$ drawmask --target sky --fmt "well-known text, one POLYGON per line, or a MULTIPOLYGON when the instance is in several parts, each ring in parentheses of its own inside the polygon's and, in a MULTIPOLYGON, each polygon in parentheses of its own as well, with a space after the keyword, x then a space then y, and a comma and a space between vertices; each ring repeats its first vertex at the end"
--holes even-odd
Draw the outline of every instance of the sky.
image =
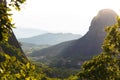
MULTIPOLYGON (((118 13, 119 16, 120 12, 120 0, 35 0, 27 0, 25 4, 23 5, 22 6, 21 11, 18 12, 14 11, 13 12, 13 21, 16 25, 17 29, 21 28, 24 29, 33 29, 46 31, 56 33, 62 32, 63 33, 71 33, 84 35, 89 29, 90 23, 94 16, 96 16, 99 10, 108 8, 111 9, 112 9, 118 13)), ((21 33, 22 35, 22 30, 21 33)))

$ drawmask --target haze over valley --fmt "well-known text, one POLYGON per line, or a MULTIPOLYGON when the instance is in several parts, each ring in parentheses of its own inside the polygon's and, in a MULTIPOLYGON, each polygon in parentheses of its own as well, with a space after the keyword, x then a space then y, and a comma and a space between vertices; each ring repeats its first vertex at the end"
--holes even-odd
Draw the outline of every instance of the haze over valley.
POLYGON ((0 0, 0 80, 120 80, 120 14, 119 10, 120 6, 120 0, 62 0, 40 0, 36 1, 30 0, 0 0), (14 10, 21 10, 19 13, 14 10), (24 6, 22 5, 24 2, 24 6))
POLYGON ((46 63, 47 65, 48 63, 53 65, 57 67, 58 65, 62 67, 62 66, 69 66, 67 65, 68 63, 70 68, 71 67, 72 68, 73 66, 76 67, 78 66, 79 68, 79 62, 81 63, 92 58, 93 56, 97 55, 102 51, 101 49, 102 43, 105 37, 105 31, 104 31, 106 26, 110 26, 114 24, 116 22, 116 18, 117 14, 112 10, 108 9, 104 9, 98 12, 97 16, 95 16, 91 22, 91 27, 90 25, 89 30, 86 35, 85 35, 81 38, 74 40, 68 41, 58 44, 54 46, 49 47, 41 50, 33 51, 31 55, 30 53, 28 56, 33 57, 35 58, 36 56, 37 61, 41 61, 46 63))

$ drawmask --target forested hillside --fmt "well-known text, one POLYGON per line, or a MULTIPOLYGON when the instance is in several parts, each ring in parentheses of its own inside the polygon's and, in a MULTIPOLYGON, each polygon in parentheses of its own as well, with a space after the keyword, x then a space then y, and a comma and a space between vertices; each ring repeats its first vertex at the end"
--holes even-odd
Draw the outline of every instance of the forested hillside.
MULTIPOLYGON (((98 20, 104 21, 103 19, 105 18, 105 24, 109 24, 110 23, 106 21, 111 19, 111 22, 113 19, 113 23, 107 27, 106 26, 105 30, 107 34, 103 36, 106 38, 103 41, 101 52, 102 53, 98 53, 98 55, 87 61, 86 61, 79 67, 82 67, 78 70, 73 71, 73 67, 68 69, 63 67, 58 68, 56 67, 53 68, 44 64, 39 62, 29 61, 24 54, 20 46, 20 45, 15 37, 13 31, 12 33, 12 29, 14 26, 12 23, 11 14, 10 16, 9 12, 11 9, 11 7, 16 9, 19 10, 20 10, 20 5, 26 1, 24 0, 11 0, 11 2, 10 3, 6 3, 6 0, 0 0, 0 80, 120 80, 120 17, 117 17, 117 21, 112 15, 107 15, 103 10, 100 14, 101 16, 101 13, 106 15, 105 17, 101 19, 101 17, 95 17, 95 19, 98 18, 98 20)), ((67 64, 67 65, 71 65, 71 61, 69 60, 67 64)), ((68 44, 71 44, 71 41, 69 41, 68 44)), ((73 51, 77 50, 73 48, 72 51, 73 51)), ((95 30, 95 33, 99 32, 97 31, 95 30)), ((67 45, 67 47, 71 47, 69 46, 67 45)), ((76 53, 74 52, 75 54, 73 55, 76 55, 76 53)), ((97 23, 96 20, 95 23, 97 23)), ((58 46, 57 44, 56 48, 58 46)), ((72 47, 74 46, 72 45, 71 45, 72 47)), ((64 49, 66 47, 65 45, 64 49)), ((94 51, 96 51, 95 48, 94 51)), ((78 56, 77 54, 76 58, 78 56)), ((58 58, 60 57, 55 57, 58 58)), ((68 67, 70 66, 65 66, 68 67)))
POLYGON ((53 64, 50 66, 59 67, 63 66, 67 67, 72 68, 74 67, 79 68, 82 63, 86 60, 88 60, 92 58, 93 56, 97 55, 102 51, 101 46, 106 34, 105 35, 105 30, 104 30, 106 26, 108 26, 113 25, 116 21, 117 14, 112 10, 108 9, 104 9, 100 11, 99 11, 97 15, 95 16, 91 22, 91 24, 89 28, 89 30, 83 37, 79 39, 66 42, 50 47, 46 48, 41 50, 35 51, 31 54, 29 56, 38 58, 37 59, 37 61, 41 61, 49 64, 53 64))
MULTIPOLYGON (((71 72, 67 71, 66 72, 66 73, 61 72, 59 72, 63 70, 63 67, 62 70, 54 69, 48 67, 43 64, 39 64, 37 63, 33 64, 33 62, 29 62, 29 61, 26 63, 21 62, 16 56, 8 56, 10 55, 3 53, 5 52, 0 52, 0 60, 1 58, 0 65, 0 79, 3 80, 12 80, 10 79, 17 80, 22 80, 20 79, 27 80, 86 80, 84 79, 93 80, 119 80, 120 78, 120 69, 119 62, 120 64, 119 56, 120 48, 119 50, 120 42, 119 36, 120 34, 119 28, 120 26, 120 18, 118 18, 117 23, 112 26, 106 28, 107 36, 106 36, 102 46, 103 51, 99 55, 94 57, 90 60, 86 61, 82 66, 80 71, 79 69, 75 75, 74 71, 72 74, 74 73, 74 75, 72 75, 69 74, 69 78, 67 75, 69 73, 71 72), (67 76, 68 78, 65 78, 67 76)), ((20 53, 18 50, 16 54, 20 53)), ((12 48, 11 50, 13 50, 12 48)), ((23 58, 22 56, 21 58, 23 58)))
POLYGON ((35 36, 27 38, 23 38, 19 39, 20 42, 29 43, 37 45, 55 45, 60 43, 63 42, 76 39, 81 38, 81 35, 69 33, 46 33, 44 34, 35 36))

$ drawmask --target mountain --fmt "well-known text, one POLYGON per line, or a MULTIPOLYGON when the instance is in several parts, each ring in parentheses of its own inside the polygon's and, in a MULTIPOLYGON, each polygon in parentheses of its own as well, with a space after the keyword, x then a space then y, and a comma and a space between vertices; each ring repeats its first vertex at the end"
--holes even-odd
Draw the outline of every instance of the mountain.
POLYGON ((21 42, 21 45, 22 49, 26 55, 27 55, 33 52, 33 51, 40 50, 44 48, 46 48, 50 46, 51 45, 36 45, 34 44, 21 42))
POLYGON ((99 54, 102 50, 101 51, 101 46, 106 34, 104 30, 106 26, 108 26, 113 25, 116 21, 116 17, 117 15, 113 10, 109 9, 104 9, 100 11, 99 12, 93 19, 89 28, 89 30, 82 38, 75 40, 67 42, 62 43, 45 49, 43 49, 39 51, 34 52, 30 55, 28 56, 31 56, 39 58, 38 61, 42 61, 47 62, 53 66, 58 67, 64 66, 67 67, 79 67, 79 65, 81 65, 83 61, 87 60, 94 56, 95 55, 99 54))
POLYGON ((21 42, 30 43, 38 45, 54 45, 62 42, 71 40, 80 38, 82 36, 80 35, 68 33, 63 33, 65 34, 61 33, 47 33, 45 34, 44 34, 32 37, 28 38, 23 38, 18 40, 21 42))
POLYGON ((16 39, 25 38, 26 38, 34 36, 44 34, 49 32, 46 31, 37 29, 25 28, 18 28, 20 27, 13 29, 14 32, 16 37, 18 38, 16 39))
MULTIPOLYGON (((20 45, 15 36, 13 32, 11 33, 9 34, 11 34, 9 38, 8 37, 8 42, 4 42, 0 43, 0 52, 3 52, 4 54, 8 54, 10 56, 14 56, 20 61, 24 63, 28 62, 28 60, 23 51, 20 45)), ((3 60, 1 59, 0 59, 1 62, 3 60)), ((0 54, 1 54, 2 53, 0 53, 0 54)))

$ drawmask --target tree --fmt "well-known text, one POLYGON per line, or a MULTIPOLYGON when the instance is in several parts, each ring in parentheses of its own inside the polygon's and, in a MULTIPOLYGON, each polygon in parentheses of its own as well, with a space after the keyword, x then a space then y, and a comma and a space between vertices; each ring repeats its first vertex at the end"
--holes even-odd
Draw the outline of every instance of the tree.
POLYGON ((10 12, 12 9, 13 8, 17 10, 20 10, 20 5, 24 3, 26 0, 10 0, 9 2, 6 0, 0 0, 0 42, 3 41, 7 41, 9 36, 11 35, 9 34, 13 31, 11 30, 14 26, 14 24, 12 22, 12 14, 10 14, 10 12))
POLYGON ((120 80, 120 19, 118 16, 117 21, 113 26, 110 26, 105 29, 105 30, 107 33, 107 35, 103 43, 103 47, 102 45, 103 52, 97 56, 94 57, 90 60, 85 62, 82 66, 81 71, 77 74, 78 80, 120 80))
POLYGON ((36 66, 32 64, 28 62, 29 63, 24 64, 17 59, 16 57, 12 56, 12 57, 4 53, 0 53, 0 58, 4 58, 4 61, 0 62, 0 80, 48 80, 45 74, 41 71, 35 67, 36 66), (38 70, 35 70, 36 69, 38 70))

